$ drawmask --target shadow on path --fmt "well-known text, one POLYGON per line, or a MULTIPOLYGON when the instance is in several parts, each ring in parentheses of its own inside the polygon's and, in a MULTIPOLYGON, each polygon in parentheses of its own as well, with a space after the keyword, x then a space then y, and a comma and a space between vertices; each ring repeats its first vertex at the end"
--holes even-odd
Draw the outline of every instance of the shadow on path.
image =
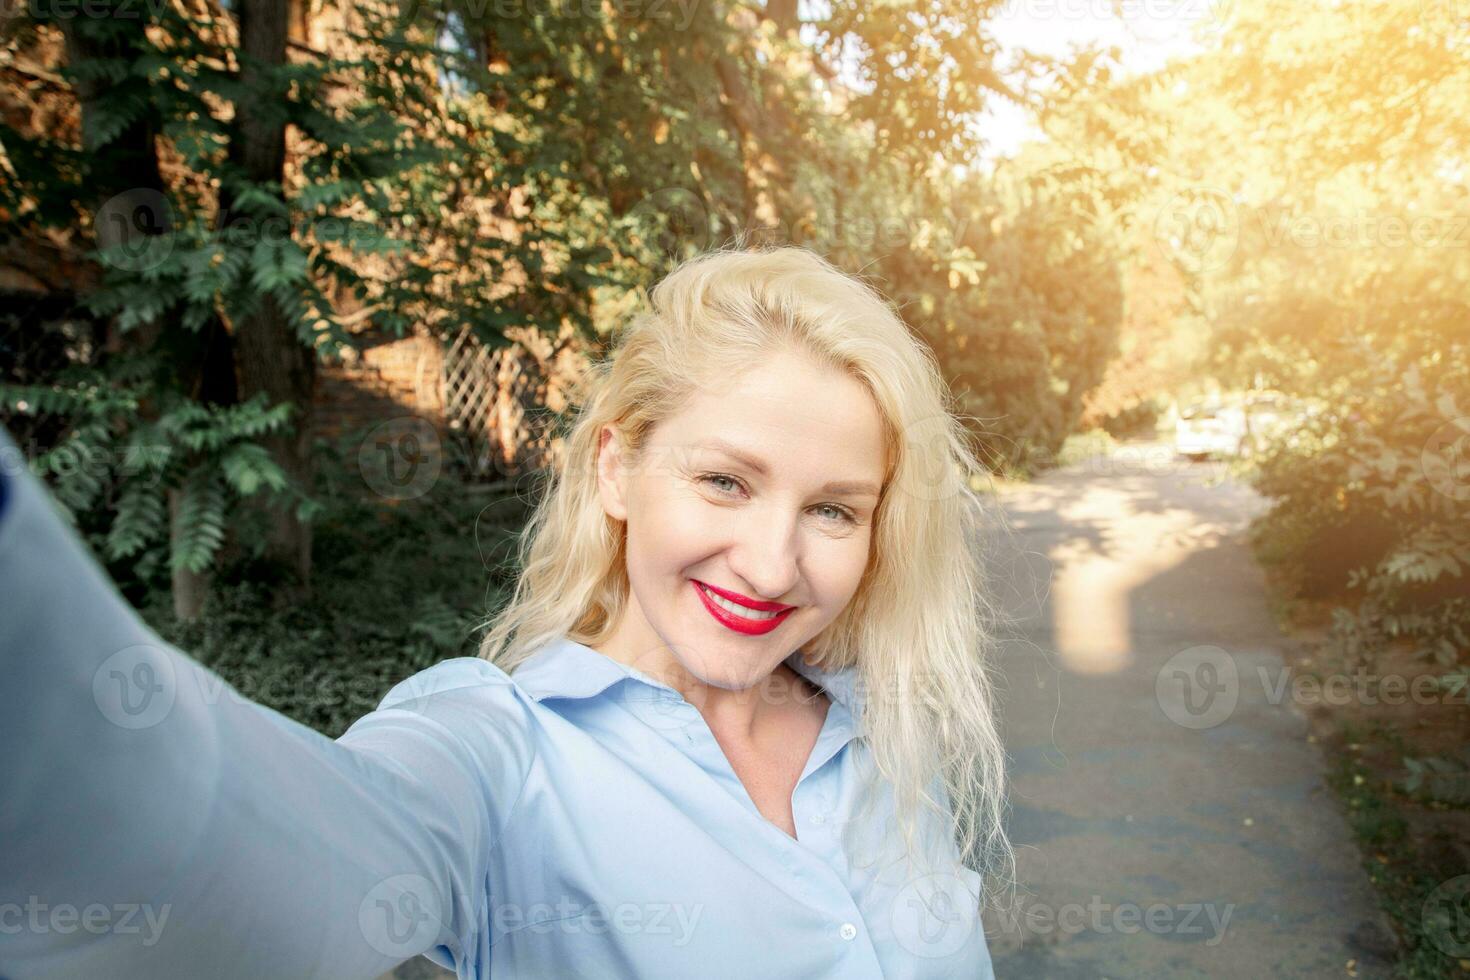
POLYGON ((997 977, 1374 977, 1390 975, 1391 929, 1379 909, 1349 829, 1334 805, 1303 715, 1290 701, 1279 633, 1266 605, 1264 582, 1244 542, 1245 527, 1266 502, 1223 476, 1219 465, 1175 462, 1166 447, 1136 446, 1059 470, 1000 499, 1008 527, 988 535, 997 598, 1010 622, 1000 647, 1001 725, 1012 761, 1011 824, 1022 891, 1014 915, 985 914, 997 977))

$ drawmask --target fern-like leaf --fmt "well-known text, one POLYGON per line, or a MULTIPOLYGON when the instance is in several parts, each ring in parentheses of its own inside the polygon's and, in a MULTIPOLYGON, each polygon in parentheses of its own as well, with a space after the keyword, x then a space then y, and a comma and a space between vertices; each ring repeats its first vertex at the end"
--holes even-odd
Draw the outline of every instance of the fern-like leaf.
POLYGON ((208 469, 200 467, 192 471, 180 489, 176 531, 171 542, 170 563, 172 570, 186 569, 196 574, 205 571, 224 540, 226 499, 223 488, 208 469))
POLYGON ((148 480, 133 480, 118 498, 116 516, 106 538, 106 554, 109 560, 132 557, 161 535, 165 525, 166 510, 162 491, 148 480))

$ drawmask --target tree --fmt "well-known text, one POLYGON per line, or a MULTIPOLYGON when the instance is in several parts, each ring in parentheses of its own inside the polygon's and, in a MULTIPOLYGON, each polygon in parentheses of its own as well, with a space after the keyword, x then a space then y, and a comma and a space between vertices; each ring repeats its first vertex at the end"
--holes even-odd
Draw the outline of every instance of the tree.
POLYGON ((1357 656, 1370 657, 1386 643, 1402 642, 1447 669, 1462 662, 1470 645, 1470 552, 1463 447, 1470 438, 1470 333, 1467 160, 1470 55, 1453 6, 1398 0, 1324 7, 1273 0, 1242 0, 1232 6, 1230 25, 1199 52, 1152 75, 1069 92, 1048 117, 1048 132, 1138 200, 1137 215, 1176 264, 1189 302, 1176 322, 1201 332, 1205 354, 1198 366, 1229 386, 1275 388, 1318 406, 1256 461, 1257 487, 1276 500, 1265 533, 1300 579, 1347 601, 1336 618, 1337 640, 1357 656))
MULTIPOLYGON (((91 308, 121 335, 157 333, 128 358, 45 385, 8 386, 4 401, 70 418, 67 442, 138 460, 61 494, 96 512, 109 559, 151 576, 162 552, 176 575, 207 573, 227 540, 308 582, 313 495, 308 408, 313 366, 350 348, 364 323, 394 335, 418 328, 449 338, 468 325, 484 343, 503 344, 508 327, 575 333, 595 349, 644 288, 680 258, 734 236, 812 245, 854 271, 875 270, 908 318, 933 344, 978 413, 993 415, 997 460, 1023 439, 1058 446, 1114 345, 1116 294, 1092 188, 1066 175, 995 182, 958 177, 954 166, 974 156, 973 117, 993 98, 1019 98, 1041 62, 1002 64, 987 31, 995 0, 948 0, 937 9, 909 2, 880 12, 839 4, 805 14, 792 5, 723 4, 699 15, 675 3, 635 9, 552 4, 532 12, 461 1, 339 4, 293 37, 282 26, 302 19, 275 0, 192 8, 180 1, 149 6, 124 45, 69 68, 73 86, 98 78, 96 149, 126 139, 156 146, 162 183, 148 221, 124 223, 117 241, 97 240, 82 194, 103 157, 44 134, 0 131, 18 179, 1 199, 12 235, 63 226, 94 246, 98 283, 83 289, 91 308), (1034 252, 1066 271, 1058 278, 1025 257, 1034 252), (183 350, 200 371, 169 372, 183 350)), ((64 26, 38 15, 24 24, 41 41, 64 26)))

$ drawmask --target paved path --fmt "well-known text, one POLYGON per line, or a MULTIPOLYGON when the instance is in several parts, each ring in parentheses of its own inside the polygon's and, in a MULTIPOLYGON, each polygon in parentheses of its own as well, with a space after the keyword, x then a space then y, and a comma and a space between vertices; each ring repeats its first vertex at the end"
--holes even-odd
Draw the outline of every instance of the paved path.
POLYGON ((1130 445, 1119 453, 1061 469, 1001 498, 1010 533, 990 534, 999 600, 1012 620, 1000 656, 1004 736, 1013 764, 1011 829, 1023 888, 1020 915, 1007 919, 987 912, 987 931, 999 978, 1381 977, 1390 974, 1382 949, 1388 934, 1348 828, 1323 781, 1323 764, 1298 707, 1270 693, 1283 679, 1283 639, 1268 612, 1261 574, 1250 559, 1243 528, 1266 503, 1248 488, 1226 480, 1219 464, 1177 462, 1165 445, 1130 445))

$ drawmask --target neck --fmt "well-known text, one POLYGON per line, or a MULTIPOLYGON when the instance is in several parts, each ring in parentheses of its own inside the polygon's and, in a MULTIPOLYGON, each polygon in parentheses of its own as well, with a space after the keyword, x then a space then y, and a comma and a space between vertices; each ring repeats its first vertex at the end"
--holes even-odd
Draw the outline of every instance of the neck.
POLYGON ((765 732, 775 730, 777 721, 790 717, 792 712, 806 709, 823 692, 783 662, 748 686, 740 688, 727 688, 708 683, 691 673, 664 644, 629 644, 622 629, 615 629, 609 637, 595 648, 604 655, 650 676, 676 690, 702 714, 713 733, 720 738, 751 742, 762 739, 765 732))

